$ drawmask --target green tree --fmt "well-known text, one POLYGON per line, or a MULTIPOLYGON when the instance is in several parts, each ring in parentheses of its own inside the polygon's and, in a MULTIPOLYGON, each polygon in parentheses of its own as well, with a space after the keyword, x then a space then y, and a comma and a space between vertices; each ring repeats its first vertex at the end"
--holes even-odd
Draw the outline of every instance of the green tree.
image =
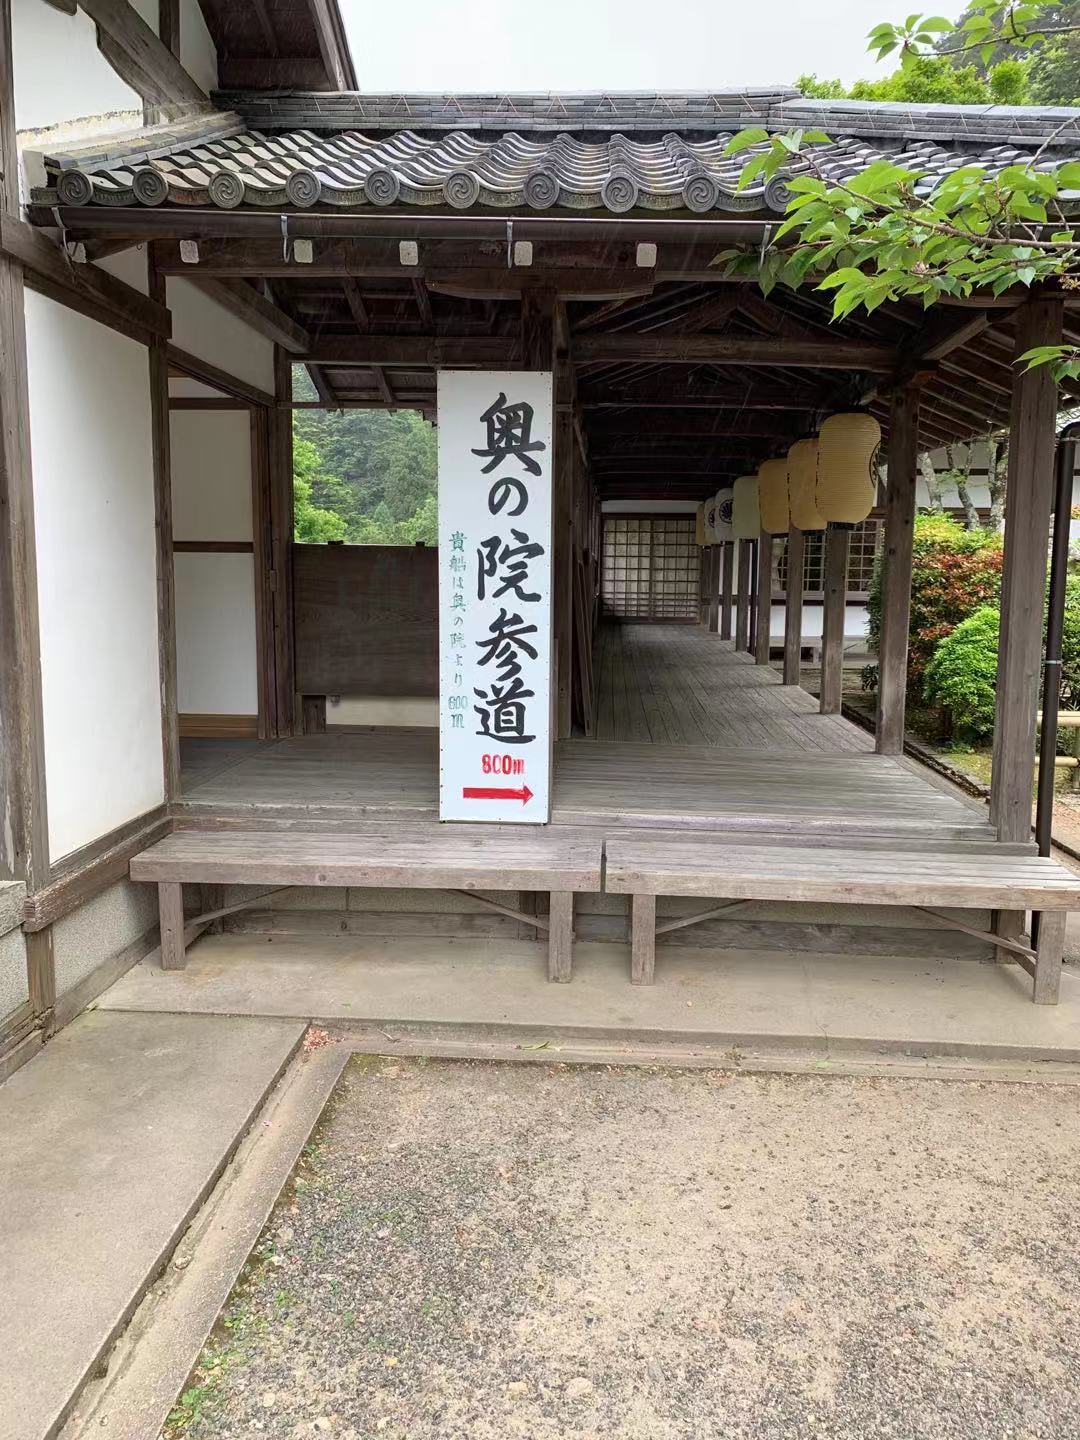
MULTIPOLYGON (((927 174, 884 158, 844 182, 826 177, 817 164, 817 149, 830 139, 818 129, 775 134, 756 128, 743 131, 729 143, 728 153, 755 151, 743 167, 740 186, 783 172, 792 198, 764 256, 748 252, 725 251, 715 259, 737 273, 758 275, 766 292, 779 283, 795 289, 806 283, 833 293, 833 314, 837 319, 859 309, 870 312, 887 301, 915 300, 928 307, 943 297, 963 297, 1052 281, 1071 289, 1080 286, 1080 244, 1061 192, 1080 190, 1080 162, 1041 170, 1046 147, 993 175, 982 164, 967 165, 927 186, 927 174)), ((927 62, 944 61, 962 74, 973 61, 987 68, 1002 53, 1011 59, 1080 34, 1080 7, 1049 4, 1046 0, 975 0, 959 23, 940 16, 909 15, 902 24, 882 23, 871 30, 869 47, 879 60, 895 54, 915 82, 928 75, 927 62)), ((1048 364, 1056 377, 1080 377, 1080 346, 1039 346, 1024 357, 1029 366, 1048 364)), ((1001 77, 999 91, 1016 94, 1022 77, 1012 68, 1001 77)))

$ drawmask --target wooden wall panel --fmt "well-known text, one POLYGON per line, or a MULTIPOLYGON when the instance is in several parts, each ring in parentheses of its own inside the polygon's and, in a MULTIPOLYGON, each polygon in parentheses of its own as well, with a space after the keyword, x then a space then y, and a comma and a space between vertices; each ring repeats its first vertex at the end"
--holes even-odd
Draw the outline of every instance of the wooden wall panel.
POLYGON ((294 594, 296 649, 296 688, 302 695, 433 696, 438 694, 438 589, 437 548, 429 547, 295 545, 294 552, 294 594))

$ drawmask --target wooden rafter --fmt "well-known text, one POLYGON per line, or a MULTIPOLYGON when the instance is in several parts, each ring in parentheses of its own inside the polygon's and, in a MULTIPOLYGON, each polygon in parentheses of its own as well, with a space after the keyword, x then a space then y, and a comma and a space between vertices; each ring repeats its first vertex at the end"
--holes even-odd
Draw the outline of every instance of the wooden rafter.
POLYGON ((209 108, 209 98, 188 73, 175 55, 127 0, 80 0, 80 6, 93 20, 97 28, 99 48, 119 75, 147 102, 160 106, 209 108))
POLYGON ((311 348, 311 338, 306 330, 288 315, 281 307, 265 297, 246 281, 214 278, 196 275, 194 281, 204 292, 259 333, 293 353, 303 353, 311 348))

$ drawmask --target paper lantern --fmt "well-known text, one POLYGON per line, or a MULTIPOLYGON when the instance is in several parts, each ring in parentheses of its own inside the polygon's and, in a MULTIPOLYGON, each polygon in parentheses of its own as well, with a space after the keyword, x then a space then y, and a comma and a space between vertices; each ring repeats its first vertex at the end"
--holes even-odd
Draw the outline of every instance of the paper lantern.
POLYGON ((882 432, 876 419, 866 413, 850 412, 831 416, 822 423, 818 443, 818 475, 816 491, 816 508, 829 524, 853 526, 865 520, 874 506, 877 490, 876 456, 882 432))
POLYGON ((733 495, 732 528, 735 539, 759 539, 761 528, 757 474, 738 477, 734 484, 733 495))
POLYGON ((697 508, 695 530, 695 544, 701 548, 707 543, 705 532, 705 502, 701 502, 697 508))
POLYGON ((714 501, 715 508, 714 531, 716 538, 716 543, 721 544, 731 541, 734 537, 732 525, 733 491, 731 487, 726 487, 718 491, 714 501))
POLYGON ((789 526, 788 479, 787 458, 769 460, 763 463, 759 471, 758 482, 761 529, 771 535, 779 535, 787 533, 789 526))
POLYGON ((705 501, 704 530, 704 542, 707 547, 716 544, 715 526, 716 516, 716 507, 715 496, 705 501))
POLYGON ((818 441, 814 439, 804 439, 792 446, 788 454, 788 487, 791 525, 802 531, 822 531, 826 525, 825 517, 818 510, 816 497, 818 462, 818 441))

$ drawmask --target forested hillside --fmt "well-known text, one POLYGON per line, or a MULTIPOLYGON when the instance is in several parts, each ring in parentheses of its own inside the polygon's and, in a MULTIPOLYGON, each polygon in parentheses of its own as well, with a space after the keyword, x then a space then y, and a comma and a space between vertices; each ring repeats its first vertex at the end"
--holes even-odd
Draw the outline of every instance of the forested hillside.
MULTIPOLYGON (((418 412, 294 410, 294 415, 294 461, 295 531, 297 541, 314 542, 333 540, 372 544, 437 543, 436 463, 436 431, 418 412)), ((294 371, 297 398, 316 398, 305 371, 294 371)))

